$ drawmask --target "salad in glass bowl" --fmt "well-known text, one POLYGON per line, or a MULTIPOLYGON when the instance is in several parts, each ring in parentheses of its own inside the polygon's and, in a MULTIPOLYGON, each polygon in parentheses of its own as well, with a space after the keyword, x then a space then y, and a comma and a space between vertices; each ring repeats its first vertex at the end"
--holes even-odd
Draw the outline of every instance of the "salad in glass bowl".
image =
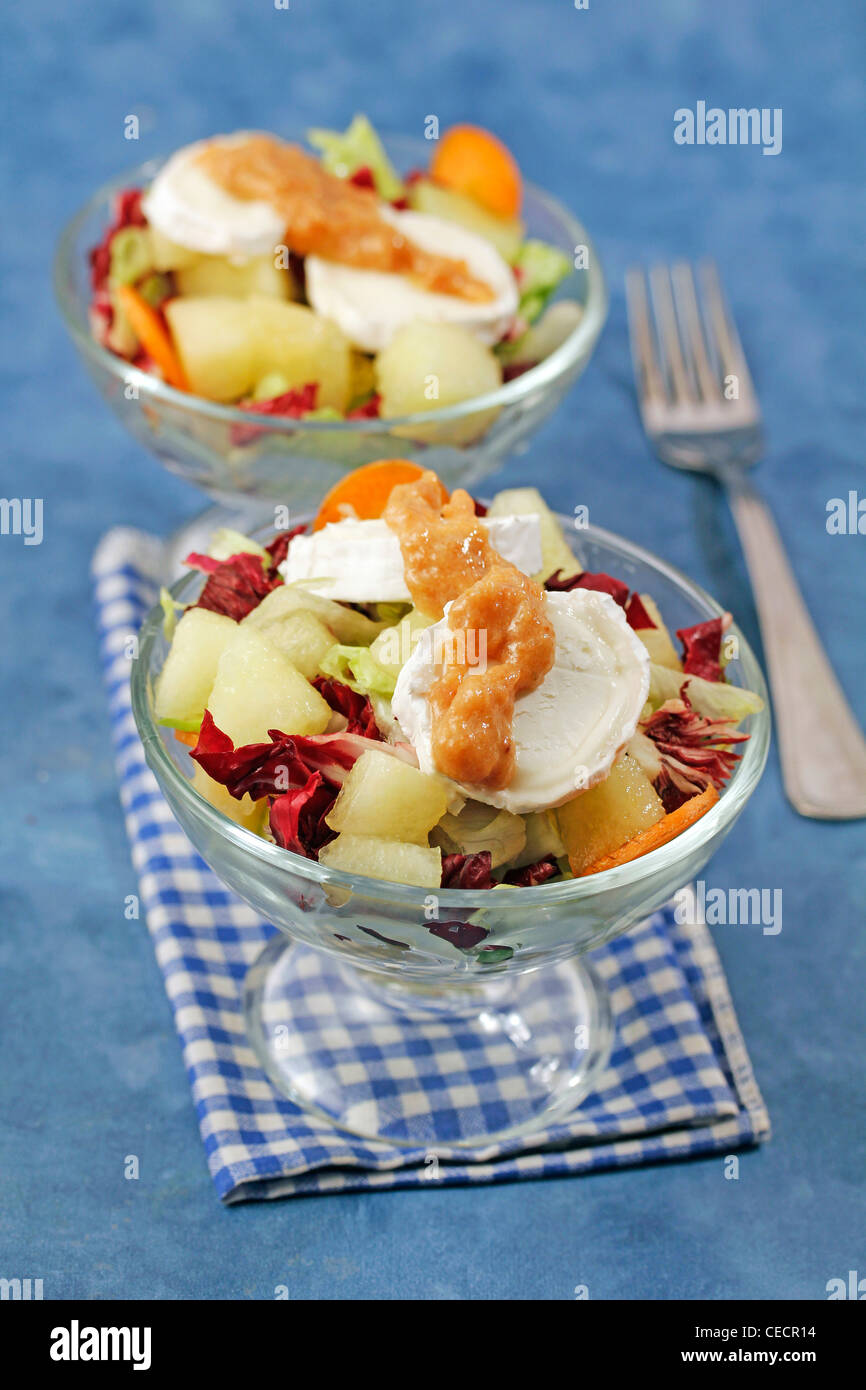
POLYGON ((448 485, 482 476, 547 416, 588 360, 606 314, 606 295, 597 256, 584 227, 552 199, 524 181, 512 156, 495 136, 474 126, 455 126, 435 142, 380 139, 364 117, 356 117, 346 132, 310 131, 308 148, 263 133, 245 132, 204 140, 141 168, 96 195, 64 231, 56 263, 56 285, 69 328, 103 394, 134 432, 172 468, 222 500, 266 497, 306 506, 357 464, 422 448, 448 485))
POLYGON ((179 615, 166 598, 172 643, 155 689, 155 717, 192 748, 197 788, 241 823, 285 848, 331 867, 421 887, 535 886, 615 867, 669 842, 714 806, 747 740, 740 721, 763 708, 761 696, 725 681, 727 614, 678 631, 679 653, 652 594, 634 592, 620 577, 583 571, 535 488, 503 491, 486 510, 461 489, 450 498, 435 475, 406 460, 367 465, 326 498, 313 524, 276 534, 266 545, 224 530, 208 554, 187 557, 207 577, 201 595, 179 615))
MULTIPOLYGON (((221 877, 288 934, 354 965, 357 974, 338 978, 334 1008, 366 1026, 394 1028, 394 1008, 412 1027, 462 1011, 462 1026, 499 1030, 525 1083, 505 1131, 531 1129, 573 1109, 605 1062, 611 1023, 593 975, 571 959, 641 919, 694 874, 734 822, 764 767, 769 729, 760 670, 729 616, 686 579, 642 551, 592 528, 573 533, 573 552, 559 521, 532 487, 499 493, 487 508, 413 462, 387 460, 360 470, 327 496, 311 523, 259 539, 223 532, 145 624, 132 699, 148 759, 181 823, 221 877), (536 980, 522 1028, 520 998, 490 992, 545 965, 559 971, 555 1018, 536 980), (554 1081, 537 1071, 542 1056, 556 1061, 554 1081), (591 1046, 575 1044, 577 1022, 590 1031, 591 1046), (664 610, 680 624, 673 639, 664 610)), ((292 955, 271 944, 250 988, 249 1026, 265 1068, 284 1092, 348 1128, 355 1128, 340 1089, 313 1059, 281 1055, 273 1030, 292 1025, 292 955)), ((384 1112, 359 1130, 402 1142, 384 1112)), ((455 1142, 478 1142, 477 1119, 455 1142)))

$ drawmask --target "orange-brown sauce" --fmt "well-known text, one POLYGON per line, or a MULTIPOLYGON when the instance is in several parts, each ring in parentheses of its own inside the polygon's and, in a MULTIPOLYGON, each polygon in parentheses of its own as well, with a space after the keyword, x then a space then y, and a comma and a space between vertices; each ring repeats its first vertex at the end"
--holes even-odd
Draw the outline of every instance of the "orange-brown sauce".
POLYGON ((227 193, 241 200, 262 200, 273 206, 286 221, 286 246, 299 255, 316 254, 324 259, 362 268, 406 274, 427 290, 481 302, 491 300, 493 293, 489 285, 473 276, 463 261, 430 253, 415 245, 380 215, 378 201, 372 190, 359 187, 326 171, 315 158, 298 147, 264 134, 253 134, 239 142, 208 144, 198 157, 198 163, 227 193))
POLYGON ((445 649, 444 670, 428 692, 433 716, 433 754, 437 769, 452 779, 496 790, 508 785, 514 774, 513 718, 516 698, 537 688, 554 664, 555 633, 546 613, 544 590, 502 557, 491 547, 486 530, 475 517, 473 501, 465 491, 457 490, 443 508, 436 475, 429 471, 417 482, 394 487, 383 515, 400 540, 406 582, 416 607, 438 619, 449 601, 448 627, 464 639, 445 649), (486 665, 473 664, 486 645, 486 665))

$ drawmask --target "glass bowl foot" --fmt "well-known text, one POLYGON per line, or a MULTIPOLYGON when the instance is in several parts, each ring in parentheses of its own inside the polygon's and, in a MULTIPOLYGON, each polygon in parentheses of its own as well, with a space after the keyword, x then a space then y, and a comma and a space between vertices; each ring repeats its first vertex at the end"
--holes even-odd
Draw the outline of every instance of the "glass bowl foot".
POLYGON ((614 1036, 608 992, 590 965, 573 958, 541 971, 464 984, 457 979, 430 987, 354 970, 332 957, 278 937, 270 941, 247 975, 245 998, 246 1029, 263 1069, 280 1093, 320 1119, 362 1138, 426 1150, 476 1148, 540 1131, 567 1119, 596 1084, 608 1061, 614 1036))

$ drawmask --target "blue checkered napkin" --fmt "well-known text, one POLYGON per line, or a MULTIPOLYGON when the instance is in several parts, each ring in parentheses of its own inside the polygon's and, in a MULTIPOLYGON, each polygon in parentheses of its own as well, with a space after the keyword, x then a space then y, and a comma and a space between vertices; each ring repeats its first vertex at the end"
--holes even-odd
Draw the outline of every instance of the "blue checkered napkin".
MULTIPOLYGON (((705 926, 679 926, 668 908, 593 955, 594 964, 611 991, 618 1032, 609 1070, 572 1119, 528 1140, 515 1140, 476 1152, 436 1145, 435 1176, 422 1150, 364 1142, 317 1121, 277 1094, 260 1068, 243 1029, 242 994, 243 978, 274 930, 223 887, 180 832, 146 764, 130 710, 128 642, 155 599, 160 543, 133 530, 114 530, 103 539, 94 558, 96 598, 121 795, 140 893, 181 1041, 207 1157, 218 1193, 226 1202, 309 1193, 418 1186, 433 1180, 444 1183, 485 1182, 570 1173, 733 1149, 768 1137, 769 1121, 735 1017, 718 957, 705 926)), ((396 1094, 404 1115, 435 1114, 458 1105, 454 1088, 471 1080, 475 1105, 507 1113, 508 1083, 491 1057, 465 1056, 453 1072, 454 1042, 435 1056, 352 1053, 352 1034, 344 1030, 339 1058, 342 1077, 362 1070, 396 1094)), ((302 962, 305 1047, 320 1029, 322 1050, 333 1047, 333 1014, 327 1011, 328 979, 335 966, 330 959, 308 950, 302 962)))

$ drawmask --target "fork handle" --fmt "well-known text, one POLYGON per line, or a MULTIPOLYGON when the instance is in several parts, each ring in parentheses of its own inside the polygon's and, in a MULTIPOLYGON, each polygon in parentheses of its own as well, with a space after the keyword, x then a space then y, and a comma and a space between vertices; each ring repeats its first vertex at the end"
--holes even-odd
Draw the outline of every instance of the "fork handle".
POLYGON ((719 470, 727 491, 751 578, 771 683, 784 785, 790 801, 803 816, 822 819, 866 818, 866 742, 830 665, 806 607, 768 507, 743 475, 719 470))

